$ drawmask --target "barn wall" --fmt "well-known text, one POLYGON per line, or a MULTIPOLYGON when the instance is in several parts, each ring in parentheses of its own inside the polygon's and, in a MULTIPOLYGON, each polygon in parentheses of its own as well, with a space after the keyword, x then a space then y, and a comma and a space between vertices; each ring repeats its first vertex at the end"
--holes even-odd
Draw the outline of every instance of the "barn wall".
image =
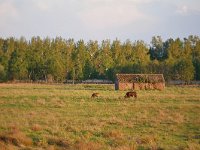
POLYGON ((115 90, 149 90, 153 89, 162 90, 165 88, 165 82, 162 74, 117 74, 117 76, 115 86, 115 90), (140 78, 141 76, 141 80, 140 78))
POLYGON ((119 90, 132 90, 133 88, 133 83, 119 83, 119 90))
POLYGON ((155 83, 155 89, 160 90, 164 90, 165 86, 165 83, 155 83))
POLYGON ((165 88, 165 84, 163 83, 133 83, 133 89, 136 90, 154 90, 152 89, 163 90, 165 88))
POLYGON ((163 90, 165 88, 165 84, 163 83, 120 83, 116 82, 115 85, 115 90, 154 90, 152 89, 163 90))

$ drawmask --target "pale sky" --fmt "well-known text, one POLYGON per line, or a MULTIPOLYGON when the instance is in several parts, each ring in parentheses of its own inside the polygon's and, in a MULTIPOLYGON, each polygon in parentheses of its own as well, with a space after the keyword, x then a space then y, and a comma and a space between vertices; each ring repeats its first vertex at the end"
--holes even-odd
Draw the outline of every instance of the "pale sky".
POLYGON ((9 37, 14 37, 18 38, 22 36, 29 39, 33 36, 39 36, 43 38, 47 37, 54 38, 60 36, 65 39, 72 38, 76 40, 82 39, 86 41, 93 40, 97 40, 101 41, 105 39, 113 40, 117 38, 123 41, 129 39, 133 41, 138 40, 143 40, 149 43, 151 40, 152 36, 158 35, 165 39, 178 37, 183 38, 189 35, 196 35, 200 36, 200 0, 0 0, 0 37, 6 38, 9 37))

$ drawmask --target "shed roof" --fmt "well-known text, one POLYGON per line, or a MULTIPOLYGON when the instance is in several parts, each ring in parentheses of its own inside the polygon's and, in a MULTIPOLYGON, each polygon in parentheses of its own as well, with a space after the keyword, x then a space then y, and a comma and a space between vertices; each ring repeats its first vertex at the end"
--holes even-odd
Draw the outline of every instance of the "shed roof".
POLYGON ((132 83, 164 83, 165 81, 163 75, 164 74, 116 74, 116 79, 118 82, 127 83, 125 82, 132 83))

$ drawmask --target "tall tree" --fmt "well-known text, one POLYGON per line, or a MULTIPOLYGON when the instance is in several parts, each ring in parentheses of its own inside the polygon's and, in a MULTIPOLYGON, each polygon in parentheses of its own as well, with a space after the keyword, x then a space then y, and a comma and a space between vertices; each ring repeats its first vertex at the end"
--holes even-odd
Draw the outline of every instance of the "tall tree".
POLYGON ((154 59, 161 60, 165 59, 167 54, 163 46, 163 42, 161 36, 153 36, 152 38, 151 45, 153 46, 151 46, 149 51, 151 59, 154 60, 154 59))
POLYGON ((113 62, 114 60, 114 65, 115 67, 120 66, 124 66, 126 64, 126 60, 125 51, 122 50, 124 50, 121 43, 117 38, 115 41, 114 40, 111 47, 113 62))
POLYGON ((39 37, 32 37, 30 42, 28 50, 27 55, 29 61, 28 62, 28 69, 29 79, 34 81, 39 80, 44 80, 45 78, 45 71, 47 71, 43 68, 45 68, 45 63, 43 58, 45 53, 44 54, 43 47, 43 43, 42 39, 38 36, 39 37))
POLYGON ((2 82, 6 79, 6 75, 5 66, 4 67, 5 63, 4 54, 3 49, 4 39, 0 38, 0 82, 2 82))
POLYGON ((99 63, 97 61, 97 57, 99 49, 98 41, 94 41, 90 40, 87 44, 86 59, 84 70, 84 79, 97 78, 98 78, 98 75, 95 64, 99 63))
POLYGON ((28 65, 26 57, 26 51, 28 46, 26 41, 25 38, 22 37, 20 40, 15 42, 15 50, 12 52, 11 57, 9 61, 9 67, 8 71, 9 75, 9 79, 13 80, 18 79, 18 80, 27 79, 28 77, 28 71, 27 69, 28 65))
POLYGON ((5 81, 6 77, 6 73, 3 65, 0 64, 0 82, 1 82, 5 81))
POLYGON ((58 82, 61 82, 65 80, 66 76, 66 71, 65 60, 65 56, 64 54, 66 50, 66 45, 64 40, 60 37, 56 37, 51 43, 51 50, 50 55, 47 60, 47 75, 51 77, 54 80, 58 82))
POLYGON ((134 56, 133 45, 131 41, 130 40, 126 40, 124 44, 123 45, 123 53, 125 54, 126 64, 127 65, 133 64, 134 62, 134 58, 135 60, 134 56))
POLYGON ((75 43, 73 39, 68 39, 66 42, 66 48, 64 52, 63 51, 64 59, 66 74, 66 78, 69 79, 71 78, 72 80, 74 67, 73 69, 73 63, 72 56, 75 50, 75 43))
POLYGON ((110 41, 108 40, 103 40, 101 44, 100 51, 97 59, 101 60, 99 61, 98 70, 100 75, 105 78, 108 71, 113 65, 114 63, 112 56, 111 49, 110 41))
POLYGON ((86 46, 83 40, 79 40, 77 43, 76 48, 73 54, 73 59, 75 71, 76 78, 74 78, 80 80, 84 78, 84 67, 86 59, 86 46))
POLYGON ((192 49, 192 58, 193 64, 195 68, 195 78, 196 80, 200 80, 200 38, 197 36, 189 36, 189 38, 188 38, 190 41, 192 49))
POLYGON ((133 46, 134 56, 134 64, 141 64, 142 66, 146 66, 150 61, 150 56, 149 58, 148 52, 149 50, 147 46, 144 42, 145 41, 136 41, 133 46))

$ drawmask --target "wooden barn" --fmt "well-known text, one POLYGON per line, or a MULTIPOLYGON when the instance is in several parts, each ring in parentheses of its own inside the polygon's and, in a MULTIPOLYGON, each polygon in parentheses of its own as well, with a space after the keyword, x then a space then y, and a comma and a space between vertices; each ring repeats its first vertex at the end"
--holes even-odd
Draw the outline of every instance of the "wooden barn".
POLYGON ((164 74, 116 74, 115 89, 116 90, 143 90, 152 89, 163 90, 165 87, 165 81, 163 75, 164 74))

